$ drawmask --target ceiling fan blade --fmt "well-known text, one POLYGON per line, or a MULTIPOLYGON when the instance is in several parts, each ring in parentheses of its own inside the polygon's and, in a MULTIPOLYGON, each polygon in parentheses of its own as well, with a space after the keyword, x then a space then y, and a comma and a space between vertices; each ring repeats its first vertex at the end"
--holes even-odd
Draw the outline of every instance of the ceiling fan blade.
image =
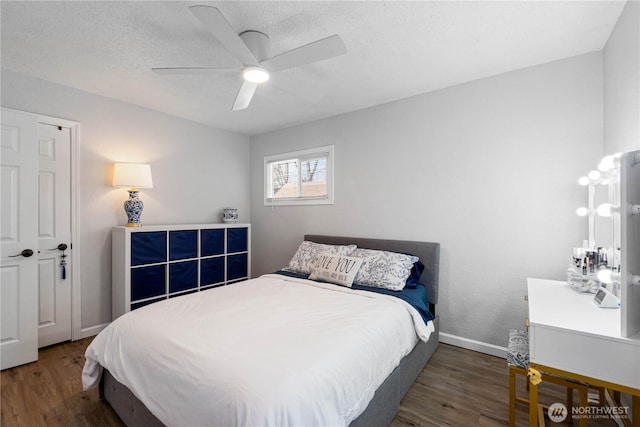
POLYGON ((199 20, 203 27, 214 35, 217 40, 245 66, 250 65, 257 66, 258 62, 254 56, 233 28, 219 10, 214 7, 203 5, 196 5, 188 7, 195 17, 199 20))
POLYGON ((347 51, 346 47, 340 36, 336 34, 283 53, 263 61, 261 65, 269 71, 276 71, 295 67, 320 61, 345 54, 347 51))
POLYGON ((238 68, 220 67, 167 67, 165 68, 151 68, 155 73, 165 75, 180 75, 182 74, 187 75, 200 74, 217 73, 221 71, 238 71, 238 68))
POLYGON ((232 109, 234 111, 241 110, 247 108, 250 103, 253 96, 258 85, 257 83, 253 83, 246 80, 244 80, 242 85, 238 93, 232 109))

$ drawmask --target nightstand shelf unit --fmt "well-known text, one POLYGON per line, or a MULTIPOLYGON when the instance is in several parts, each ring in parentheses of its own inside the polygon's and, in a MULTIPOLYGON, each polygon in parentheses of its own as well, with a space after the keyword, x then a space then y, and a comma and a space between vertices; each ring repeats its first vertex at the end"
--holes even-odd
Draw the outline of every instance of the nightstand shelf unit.
POLYGON ((112 229, 112 315, 114 319, 127 312, 162 300, 225 285, 250 278, 250 224, 191 224, 189 225, 158 225, 136 228, 119 226, 112 229))

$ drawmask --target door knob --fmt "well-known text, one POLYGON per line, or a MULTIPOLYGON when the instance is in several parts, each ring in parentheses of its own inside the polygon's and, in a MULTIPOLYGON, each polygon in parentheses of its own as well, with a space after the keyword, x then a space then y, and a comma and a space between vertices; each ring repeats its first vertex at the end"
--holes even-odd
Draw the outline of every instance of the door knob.
POLYGON ((57 250, 64 251, 68 248, 67 244, 63 243, 61 243, 55 248, 49 250, 57 250))
POLYGON ((20 256, 27 257, 27 258, 32 256, 34 254, 33 250, 29 249, 24 249, 22 252, 16 255, 10 256, 8 257, 16 257, 20 256))

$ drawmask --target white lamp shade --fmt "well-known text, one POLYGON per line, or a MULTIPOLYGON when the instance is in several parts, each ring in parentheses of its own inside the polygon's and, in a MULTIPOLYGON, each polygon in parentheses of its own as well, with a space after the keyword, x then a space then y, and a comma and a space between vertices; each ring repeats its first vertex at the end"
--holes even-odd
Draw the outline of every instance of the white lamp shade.
POLYGON ((112 185, 116 187, 153 188, 151 169, 149 164, 135 163, 115 163, 114 166, 113 181, 112 185))

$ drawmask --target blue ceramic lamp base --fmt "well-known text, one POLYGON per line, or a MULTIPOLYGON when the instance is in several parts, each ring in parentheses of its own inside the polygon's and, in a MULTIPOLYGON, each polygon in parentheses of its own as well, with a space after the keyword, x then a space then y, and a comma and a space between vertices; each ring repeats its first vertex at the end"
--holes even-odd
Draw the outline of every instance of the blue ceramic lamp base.
POLYGON ((133 189, 128 190, 130 196, 129 199, 124 202, 124 209, 127 215, 128 220, 127 227, 139 227, 142 225, 140 221, 141 214, 143 210, 144 205, 141 199, 138 198, 138 190, 131 188, 133 189))

